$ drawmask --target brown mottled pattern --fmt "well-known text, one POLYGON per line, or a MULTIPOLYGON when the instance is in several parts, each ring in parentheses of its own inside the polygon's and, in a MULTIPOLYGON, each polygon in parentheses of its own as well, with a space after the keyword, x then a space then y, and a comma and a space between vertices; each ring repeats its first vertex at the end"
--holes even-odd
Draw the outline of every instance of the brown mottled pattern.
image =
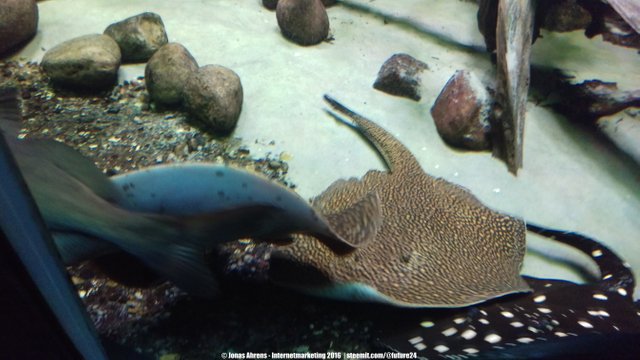
POLYGON ((525 226, 522 221, 493 211, 480 203, 471 193, 459 186, 426 174, 412 155, 400 142, 374 123, 327 99, 338 110, 348 115, 357 127, 376 147, 387 161, 391 172, 368 171, 362 179, 338 180, 312 201, 313 205, 323 214, 335 213, 350 207, 370 192, 378 193, 383 216, 382 224, 374 241, 345 255, 337 255, 315 238, 296 234, 296 240, 290 245, 279 249, 277 254, 297 262, 315 267, 336 283, 357 282, 367 284, 399 305, 445 307, 462 306, 484 301, 505 294, 531 290, 519 275, 525 251, 525 226))

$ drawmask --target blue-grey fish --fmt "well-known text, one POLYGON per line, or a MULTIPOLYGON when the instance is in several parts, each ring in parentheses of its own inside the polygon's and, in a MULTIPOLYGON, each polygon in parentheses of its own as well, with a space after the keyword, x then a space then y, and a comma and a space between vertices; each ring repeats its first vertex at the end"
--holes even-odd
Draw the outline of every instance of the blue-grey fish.
POLYGON ((345 222, 332 221, 331 217, 322 218, 304 201, 293 192, 268 180, 237 170, 194 165, 159 167, 153 170, 143 170, 120 177, 113 183, 89 160, 70 147, 56 141, 35 139, 17 139, 20 115, 15 90, 2 90, 0 94, 0 127, 62 255, 64 262, 71 263, 120 249, 138 258, 151 268, 192 294, 207 296, 215 294, 216 283, 205 261, 205 252, 216 244, 244 237, 268 238, 298 231, 311 233, 338 247, 360 247, 374 237, 377 230, 375 221, 358 221, 368 217, 379 218, 377 197, 372 196, 340 215, 354 218, 356 223, 369 224, 365 227, 347 227, 345 222), (207 187, 216 181, 226 183, 213 192, 207 187), (239 193, 231 193, 233 188, 251 196, 240 197, 239 193), (157 200, 163 201, 161 206, 150 205, 157 200), (220 195, 220 191, 225 192, 234 199, 220 195))
POLYGON ((528 230, 547 236, 574 247, 591 257, 599 267, 601 275, 599 281, 587 284, 577 284, 561 280, 524 277, 534 292, 524 295, 514 295, 476 306, 458 309, 413 313, 413 323, 387 334, 383 341, 390 347, 400 352, 411 352, 428 359, 531 359, 566 358, 594 359, 609 358, 613 359, 636 358, 640 349, 640 308, 633 302, 634 278, 627 264, 608 248, 593 240, 579 234, 545 229, 529 224, 528 230))

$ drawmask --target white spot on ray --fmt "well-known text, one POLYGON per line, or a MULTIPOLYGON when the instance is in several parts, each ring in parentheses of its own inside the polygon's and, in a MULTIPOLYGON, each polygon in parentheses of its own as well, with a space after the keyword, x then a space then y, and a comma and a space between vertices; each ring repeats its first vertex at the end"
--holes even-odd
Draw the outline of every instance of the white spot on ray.
POLYGON ((611 278, 612 278, 613 275, 611 274, 606 274, 608 275, 604 275, 602 278, 603 280, 607 280, 611 278))
POLYGON ((587 311, 589 315, 593 316, 597 316, 608 317, 611 315, 609 313, 603 310, 590 310, 588 311, 587 311))
POLYGON ((453 335, 457 333, 457 329, 453 328, 449 328, 443 331, 442 332, 443 335, 448 337, 453 335))
POLYGON ((434 326, 434 323, 430 321, 424 321, 420 323, 420 326, 424 328, 430 328, 434 326))
POLYGON ((465 322, 465 318, 457 318, 452 321, 456 324, 460 324, 465 322))
POLYGON ((615 325, 611 326, 617 331, 620 331, 618 327, 615 325))
POLYGON ((629 295, 628 294, 627 291, 623 288, 618 288, 617 291, 620 295, 625 296, 629 295))
POLYGON ((443 353, 448 351, 450 349, 447 346, 443 345, 439 345, 434 347, 434 350, 438 351, 439 353, 443 353))
POLYGON ((608 297, 605 295, 601 293, 596 293, 592 295, 593 298, 597 300, 608 300, 608 297))
POLYGON ((490 322, 486 319, 479 319, 479 322, 485 325, 488 325, 489 323, 490 322))
POLYGON ((558 337, 567 337, 568 335, 566 333, 558 331, 558 332, 553 333, 558 337))
POLYGON ((506 318, 512 318, 514 317, 513 313, 512 313, 508 311, 502 311, 501 314, 506 318))
POLYGON ((524 324, 520 322, 516 321, 512 322, 511 321, 510 325, 516 328, 519 328, 524 326, 524 324))
POLYGON ((547 283, 543 286, 547 288, 552 286, 552 284, 551 283, 547 283))
POLYGON ((603 255, 603 252, 599 249, 592 251, 592 253, 591 253, 594 258, 597 258, 603 255))
POLYGON ((480 310, 480 313, 485 316, 489 315, 488 314, 485 310, 480 310))
POLYGON ((428 347, 422 343, 417 343, 419 344, 415 344, 414 347, 419 351, 425 350, 428 347))
POLYGON ((487 342, 493 344, 500 342, 502 338, 497 334, 493 333, 488 335, 483 339, 487 342))
POLYGON ((536 303, 541 303, 545 301, 546 300, 546 296, 545 295, 541 295, 536 297, 532 300, 536 303))
POLYGON ((468 354, 475 354, 479 352, 479 350, 474 348, 466 348, 462 350, 468 354))
POLYGON ((534 341, 535 340, 529 337, 522 337, 517 339, 518 342, 526 344, 534 341))
POLYGON ((415 336, 417 337, 410 338, 408 341, 413 345, 414 345, 423 341, 423 338, 419 336, 415 336))
POLYGON ((590 323, 586 321, 582 320, 577 322, 579 323, 578 324, 585 328, 586 328, 590 329, 594 327, 591 323, 590 323))
POLYGON ((547 314, 553 312, 550 309, 546 308, 538 308, 537 310, 541 312, 542 313, 547 314))
POLYGON ((530 332, 537 333, 541 331, 535 328, 536 327, 529 326, 528 329, 530 332))
POLYGON ((469 340, 473 339, 477 334, 474 330, 468 329, 461 334, 461 335, 464 339, 469 340))

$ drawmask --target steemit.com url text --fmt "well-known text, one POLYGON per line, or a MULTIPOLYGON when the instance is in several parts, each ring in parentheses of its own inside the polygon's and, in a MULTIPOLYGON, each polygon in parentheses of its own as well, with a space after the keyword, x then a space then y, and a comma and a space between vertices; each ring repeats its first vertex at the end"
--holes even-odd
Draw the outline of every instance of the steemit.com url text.
POLYGON ((372 352, 352 353, 330 352, 300 353, 281 353, 277 352, 265 353, 258 353, 248 352, 240 353, 227 352, 219 354, 223 360, 232 359, 315 359, 327 359, 338 360, 351 359, 355 360, 380 359, 417 359, 417 353, 413 352, 406 353, 386 352, 372 352))

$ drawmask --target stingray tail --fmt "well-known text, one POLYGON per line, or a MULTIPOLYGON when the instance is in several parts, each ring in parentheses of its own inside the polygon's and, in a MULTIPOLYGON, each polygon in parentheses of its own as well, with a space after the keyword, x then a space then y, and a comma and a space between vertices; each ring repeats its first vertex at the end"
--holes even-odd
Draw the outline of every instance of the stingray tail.
POLYGON ((624 296, 632 296, 634 291, 635 283, 634 277, 627 263, 623 261, 620 257, 607 247, 595 240, 580 234, 572 232, 547 229, 527 222, 527 230, 571 246, 586 254, 596 263, 600 270, 601 276, 601 280, 599 284, 604 290, 617 292, 624 296))
POLYGON ((325 94, 324 99, 333 109, 345 115, 352 120, 355 126, 350 123, 331 111, 326 112, 337 120, 356 128, 377 150, 382 157, 392 173, 413 169, 420 169, 420 166, 413 155, 403 144, 381 127, 372 121, 356 113, 329 96, 325 94))

